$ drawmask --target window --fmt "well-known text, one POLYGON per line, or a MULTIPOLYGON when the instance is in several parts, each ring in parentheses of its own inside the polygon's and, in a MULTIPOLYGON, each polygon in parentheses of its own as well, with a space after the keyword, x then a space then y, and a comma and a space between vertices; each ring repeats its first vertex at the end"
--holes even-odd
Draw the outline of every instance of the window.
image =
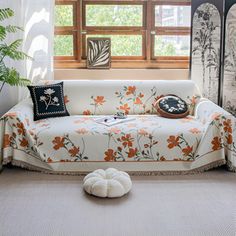
POLYGON ((116 1, 110 0, 97 1, 93 0, 56 0, 55 11, 55 27, 54 50, 55 68, 86 68, 87 37, 111 37, 111 45, 112 67, 115 68, 188 68, 189 58, 190 36, 190 0, 171 0, 167 1, 149 0, 142 0, 138 1, 128 0, 120 0, 116 1))

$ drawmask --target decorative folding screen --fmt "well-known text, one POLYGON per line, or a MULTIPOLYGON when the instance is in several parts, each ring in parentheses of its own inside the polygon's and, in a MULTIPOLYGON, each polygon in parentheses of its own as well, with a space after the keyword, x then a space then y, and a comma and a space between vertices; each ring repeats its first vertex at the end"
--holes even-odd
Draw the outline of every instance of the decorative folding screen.
POLYGON ((219 103, 219 89, 220 83, 221 65, 220 60, 222 47, 221 46, 222 22, 222 15, 223 5, 222 0, 215 1, 213 0, 192 0, 192 26, 191 49, 191 79, 195 81, 198 85, 204 96, 212 101, 217 104, 219 103))
POLYGON ((223 71, 222 76, 223 74, 222 93, 222 104, 224 109, 225 109, 235 116, 236 116, 236 1, 226 1, 225 6, 225 13, 226 11, 225 20, 225 36, 224 41, 225 39, 224 48, 224 58, 223 71))
POLYGON ((191 49, 191 79, 197 83, 204 96, 217 104, 222 105, 222 107, 231 113, 236 117, 236 0, 192 0, 192 26, 191 49))

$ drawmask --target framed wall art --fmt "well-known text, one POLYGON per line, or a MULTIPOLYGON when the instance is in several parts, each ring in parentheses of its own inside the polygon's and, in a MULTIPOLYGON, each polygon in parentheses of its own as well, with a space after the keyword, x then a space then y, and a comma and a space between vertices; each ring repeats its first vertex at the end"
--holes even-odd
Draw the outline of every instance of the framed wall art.
POLYGON ((87 38, 87 68, 92 69, 108 69, 110 68, 111 60, 111 39, 109 38, 87 38))

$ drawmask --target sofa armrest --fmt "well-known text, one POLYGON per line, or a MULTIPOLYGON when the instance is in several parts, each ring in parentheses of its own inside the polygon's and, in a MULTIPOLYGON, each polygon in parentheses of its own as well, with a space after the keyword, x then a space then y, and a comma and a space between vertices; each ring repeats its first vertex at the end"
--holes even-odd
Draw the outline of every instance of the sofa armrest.
POLYGON ((206 123, 210 122, 216 118, 214 117, 220 116, 218 115, 223 115, 230 118, 235 119, 235 117, 222 108, 211 101, 205 98, 201 98, 197 105, 196 106, 195 111, 194 113, 196 118, 202 122, 204 124, 208 124, 206 123))
POLYGON ((6 120, 10 118, 17 118, 21 120, 22 122, 28 120, 27 122, 28 124, 28 121, 33 121, 33 107, 32 102, 30 98, 27 98, 16 105, 12 108, 0 118, 2 120, 6 120))
MULTIPOLYGON (((217 135, 218 140, 220 140, 220 145, 224 148, 227 158, 227 163, 230 170, 236 171, 236 118, 231 114, 225 110, 209 100, 204 98, 199 101, 196 107, 195 112, 195 117, 204 125, 205 135, 208 131, 208 135, 217 135)), ((212 141, 211 145, 214 145, 214 141, 212 141)))
POLYGON ((25 129, 29 128, 31 123, 33 122, 33 108, 32 103, 30 98, 29 98, 22 101, 16 105, 6 113, 0 118, 0 171, 2 167, 1 165, 3 157, 3 149, 5 140, 5 134, 7 130, 7 129, 11 129, 11 123, 12 123, 16 120, 25 129))

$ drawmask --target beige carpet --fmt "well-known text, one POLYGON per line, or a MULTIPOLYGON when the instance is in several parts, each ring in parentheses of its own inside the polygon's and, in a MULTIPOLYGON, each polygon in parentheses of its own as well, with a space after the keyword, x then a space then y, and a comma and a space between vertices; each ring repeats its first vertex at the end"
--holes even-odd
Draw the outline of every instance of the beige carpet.
POLYGON ((157 236, 196 236, 236 236, 236 174, 230 173, 220 169, 197 175, 178 176, 133 177, 133 188, 130 194, 120 199, 100 199, 86 195, 82 190, 82 177, 76 176, 61 176, 49 175, 17 169, 5 169, 0 176, 0 236, 7 236, 88 236, 157 236))

